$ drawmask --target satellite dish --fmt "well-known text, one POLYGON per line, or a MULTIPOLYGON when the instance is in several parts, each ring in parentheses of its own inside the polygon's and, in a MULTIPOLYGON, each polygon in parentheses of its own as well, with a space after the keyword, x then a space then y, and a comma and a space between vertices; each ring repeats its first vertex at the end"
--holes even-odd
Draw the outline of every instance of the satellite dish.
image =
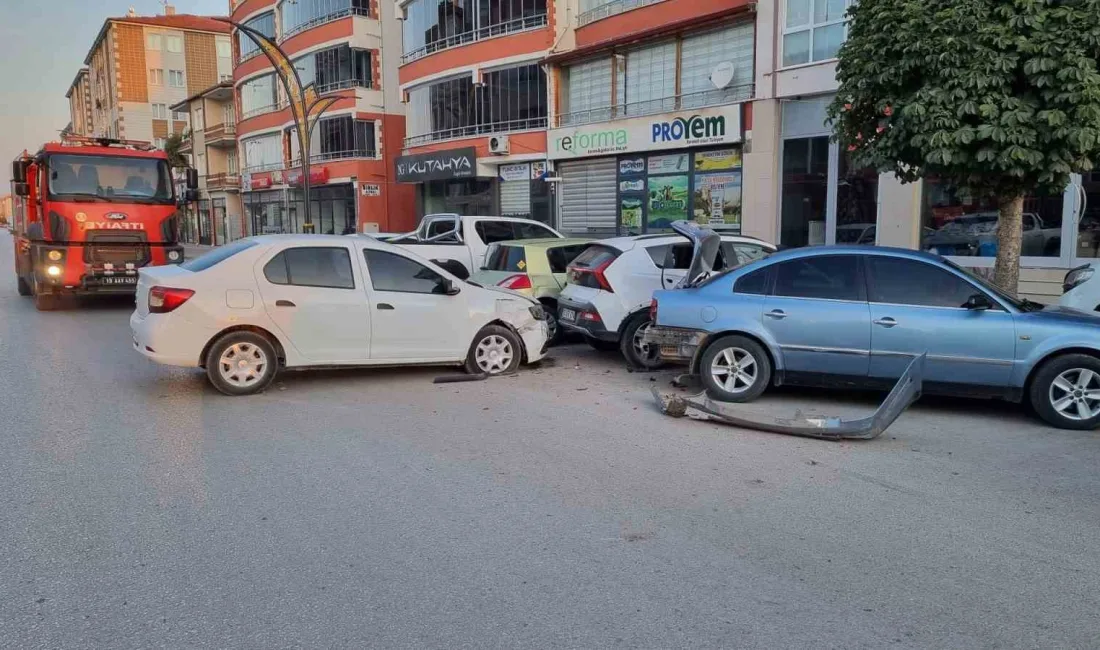
POLYGON ((717 64, 712 70, 710 77, 712 84, 719 89, 725 89, 733 80, 735 71, 735 67, 733 61, 724 61, 717 64))

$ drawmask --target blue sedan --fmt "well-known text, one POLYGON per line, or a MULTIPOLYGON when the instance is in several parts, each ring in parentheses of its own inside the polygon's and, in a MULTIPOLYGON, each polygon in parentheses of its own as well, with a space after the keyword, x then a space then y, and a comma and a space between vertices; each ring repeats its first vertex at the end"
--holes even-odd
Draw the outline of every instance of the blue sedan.
POLYGON ((924 392, 1029 402, 1043 419, 1055 426, 1070 429, 1092 429, 1100 425, 1100 319, 1088 313, 1016 299, 941 257, 912 250, 857 246, 789 250, 683 288, 654 293, 655 327, 646 339, 659 347, 663 359, 689 360, 713 398, 734 402, 751 401, 771 385, 804 384, 832 387, 889 388, 914 356, 926 351, 924 392))

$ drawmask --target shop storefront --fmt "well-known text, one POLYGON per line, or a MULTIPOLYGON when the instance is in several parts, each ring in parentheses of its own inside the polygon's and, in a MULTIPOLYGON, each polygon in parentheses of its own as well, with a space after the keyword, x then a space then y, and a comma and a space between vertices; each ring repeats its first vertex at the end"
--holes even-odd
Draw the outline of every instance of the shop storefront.
POLYGON ((849 157, 831 137, 832 130, 827 126, 826 108, 833 98, 829 96, 785 101, 782 108, 780 166, 780 244, 793 247, 828 244, 856 244, 875 245, 877 237, 879 174, 873 170, 859 169, 852 165, 849 157))
POLYGON ((417 184, 416 202, 418 219, 426 214, 449 212, 464 215, 494 215, 496 178, 478 178, 477 173, 477 157, 475 148, 467 147, 399 157, 396 161, 396 182, 417 184))
MULTIPOLYGON (((253 191, 242 193, 241 200, 252 234, 272 234, 303 233, 307 231, 302 173, 299 169, 284 173, 280 171, 245 179, 253 191)), ((313 225, 312 232, 319 234, 350 234, 357 231, 357 195, 354 183, 331 183, 327 167, 315 167, 310 171, 310 216, 313 225)))
POLYGON ((564 232, 597 234, 658 232, 668 230, 672 221, 691 220, 725 232, 741 232, 742 169, 742 104, 721 107, 629 119, 550 131, 548 142, 560 182, 558 202, 558 226, 564 232))

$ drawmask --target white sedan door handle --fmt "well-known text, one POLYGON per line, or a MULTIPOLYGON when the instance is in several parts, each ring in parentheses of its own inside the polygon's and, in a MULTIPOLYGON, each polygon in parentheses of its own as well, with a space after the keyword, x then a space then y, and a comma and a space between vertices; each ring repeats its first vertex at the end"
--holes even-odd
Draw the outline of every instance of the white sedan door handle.
POLYGON ((895 319, 891 317, 885 317, 883 318, 874 320, 873 323, 884 327, 889 328, 893 327, 898 324, 895 319))

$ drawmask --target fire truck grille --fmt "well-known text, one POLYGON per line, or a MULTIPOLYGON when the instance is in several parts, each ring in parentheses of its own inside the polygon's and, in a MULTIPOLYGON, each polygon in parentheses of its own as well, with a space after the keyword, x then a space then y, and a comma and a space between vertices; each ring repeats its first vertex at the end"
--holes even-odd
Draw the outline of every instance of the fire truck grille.
POLYGON ((97 232, 91 231, 86 234, 86 244, 84 252, 84 261, 93 265, 112 264, 120 267, 131 262, 136 266, 144 266, 150 259, 150 253, 145 234, 140 233, 97 232))

